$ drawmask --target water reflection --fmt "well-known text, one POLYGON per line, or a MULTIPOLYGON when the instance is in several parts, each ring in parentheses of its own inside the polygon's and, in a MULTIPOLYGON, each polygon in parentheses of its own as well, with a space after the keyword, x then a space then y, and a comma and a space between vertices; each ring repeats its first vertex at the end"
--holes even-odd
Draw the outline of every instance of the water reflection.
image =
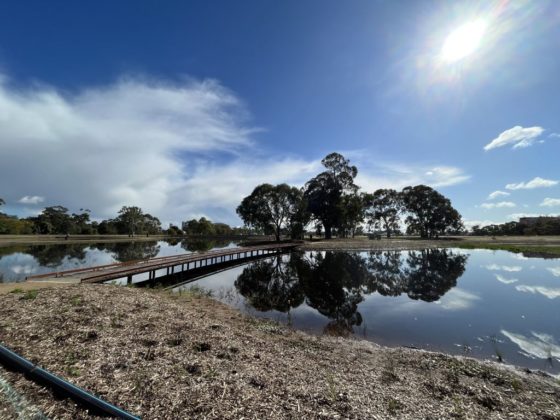
POLYGON ((217 239, 209 240, 202 239, 188 240, 184 239, 180 242, 181 248, 189 252, 203 252, 208 251, 212 249, 218 248, 222 248, 226 247, 230 244, 230 240, 221 240, 217 239))
POLYGON ((199 240, 192 242, 181 239, 172 239, 164 241, 151 241, 84 243, 23 245, 0 247, 0 282, 11 282, 24 280, 26 276, 64 270, 135 260, 139 260, 161 256, 167 256, 231 246, 236 246, 236 244, 226 240, 216 241, 207 241, 199 240))
POLYGON ((378 251, 370 252, 365 259, 358 253, 340 252, 292 253, 289 257, 264 260, 248 265, 237 278, 234 284, 237 290, 252 307, 262 312, 274 310, 285 313, 303 303, 319 312, 330 320, 324 328, 325 333, 345 336, 351 334, 354 326, 361 326, 363 318, 357 308, 367 295, 377 292, 385 296, 398 296, 406 293, 410 299, 435 302, 457 284, 457 279, 464 273, 467 256, 447 250, 432 249, 420 251, 410 251, 405 255, 399 251, 378 251))
POLYGON ((93 249, 108 253, 118 262, 123 262, 137 260, 147 259, 155 257, 159 255, 161 247, 156 241, 150 241, 146 242, 121 242, 97 244, 92 246, 93 249))
POLYGON ((79 261, 84 261, 86 254, 85 250, 88 245, 78 244, 71 244, 67 245, 63 244, 54 244, 52 245, 32 245, 27 248, 25 253, 34 257, 40 265, 47 267, 53 268, 61 265, 64 259, 75 259, 79 261))
POLYGON ((247 266, 237 278, 234 284, 241 295, 243 295, 251 306, 259 311, 264 312, 274 310, 287 313, 291 309, 299 306, 304 302, 305 294, 301 285, 296 267, 297 263, 297 258, 292 258, 283 263, 281 255, 277 257, 269 260, 259 260, 247 266))

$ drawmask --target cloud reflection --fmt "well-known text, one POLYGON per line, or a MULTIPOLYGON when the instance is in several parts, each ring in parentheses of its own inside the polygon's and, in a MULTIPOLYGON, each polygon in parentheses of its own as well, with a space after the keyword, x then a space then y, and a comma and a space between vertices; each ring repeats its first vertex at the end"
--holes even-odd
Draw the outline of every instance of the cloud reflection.
POLYGON ((553 336, 543 333, 531 332, 533 337, 527 337, 523 335, 510 332, 502 328, 501 333, 511 340, 513 343, 517 344, 524 353, 535 358, 544 359, 557 358, 555 359, 560 360, 560 347, 553 336))
POLYGON ((483 266, 482 267, 492 271, 500 271, 513 272, 517 272, 522 271, 522 267, 518 266, 500 265, 494 264, 491 264, 483 266))
POLYGON ((478 300, 481 298, 477 295, 458 288, 454 288, 447 293, 439 302, 442 308, 448 310, 462 310, 470 308, 478 300))
POLYGON ((504 284, 510 284, 514 283, 518 281, 518 279, 512 278, 510 279, 506 278, 499 274, 495 274, 496 279, 500 282, 504 284))
POLYGON ((522 292, 526 292, 534 294, 538 293, 550 299, 554 299, 560 296, 560 288, 550 288, 542 286, 537 286, 519 285, 515 287, 518 291, 522 292))
POLYGON ((560 277, 560 267, 551 267, 546 269, 550 272, 551 272, 552 275, 556 277, 560 277))

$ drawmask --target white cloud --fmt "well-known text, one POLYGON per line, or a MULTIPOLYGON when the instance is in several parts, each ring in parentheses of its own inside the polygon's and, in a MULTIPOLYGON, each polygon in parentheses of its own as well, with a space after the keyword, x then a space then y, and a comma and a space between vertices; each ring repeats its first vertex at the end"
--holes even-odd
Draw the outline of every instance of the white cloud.
POLYGON ((113 217, 122 205, 137 205, 163 219, 179 216, 170 210, 169 203, 179 195, 187 195, 185 180, 189 179, 199 160, 205 160, 210 153, 219 152, 234 159, 239 151, 251 144, 250 136, 254 129, 245 125, 246 113, 242 102, 232 93, 214 81, 186 81, 180 84, 172 84, 136 79, 124 79, 113 85, 83 91, 72 95, 64 95, 51 88, 40 86, 23 91, 10 89, 5 83, 0 82, 0 142, 2 146, 0 157, 0 180, 11 180, 1 185, 4 196, 15 196, 22 190, 33 190, 49 198, 48 204, 62 204, 71 209, 90 208, 96 217, 113 217))
POLYGON ((473 226, 485 227, 486 226, 498 224, 498 222, 496 222, 488 220, 481 220, 483 221, 477 220, 463 220, 463 223, 467 229, 472 229, 473 226))
POLYGON ((551 207, 560 206, 560 199, 556 198, 548 198, 548 197, 543 200, 543 201, 540 205, 540 206, 551 207))
POLYGON ((518 279, 513 278, 509 279, 499 274, 495 274, 496 279, 500 282, 504 284, 510 284, 514 283, 518 281, 518 279))
POLYGON ((511 194, 509 193, 498 190, 496 191, 495 191, 490 194, 489 195, 487 199, 490 200, 497 199, 495 198, 501 197, 508 196, 511 194))
POLYGON ((520 285, 515 287, 517 291, 524 292, 528 292, 533 294, 538 293, 550 299, 554 299, 560 296, 560 288, 550 288, 542 286, 536 286, 520 285))
MULTIPOLYGON (((94 219, 114 217, 122 205, 137 205, 166 222, 177 223, 188 218, 204 216, 231 224, 241 224, 234 210, 243 197, 251 192, 257 184, 286 182, 300 186, 323 169, 319 160, 285 156, 266 156, 255 142, 254 134, 257 130, 250 123, 243 102, 233 93, 215 81, 186 80, 180 83, 169 83, 138 78, 123 79, 111 85, 88 89, 71 94, 62 93, 51 87, 37 86, 22 90, 11 89, 0 74, 0 190, 5 200, 16 201, 24 190, 38 195, 21 197, 19 215, 34 214, 35 209, 22 206, 41 202, 45 205, 63 205, 73 211, 82 208, 90 208, 94 219)), ((397 164, 391 165, 361 165, 359 158, 350 157, 360 170, 356 182, 369 192, 381 187, 401 188, 408 185, 425 184, 440 188, 467 181, 470 177, 457 167, 397 164)))
POLYGON ((356 162, 359 168, 368 168, 359 172, 355 182, 359 185, 362 186, 364 190, 372 192, 380 188, 386 188, 401 189, 407 186, 412 186, 422 184, 437 188, 452 186, 465 182, 470 179, 470 175, 464 173, 462 169, 450 166, 430 166, 398 164, 398 163, 372 165, 367 162, 359 162, 359 158, 356 162))
POLYGON ((529 189, 542 188, 551 187, 556 185, 560 182, 556 180, 549 180, 538 177, 535 178, 527 182, 523 182, 515 184, 516 183, 507 184, 505 188, 511 190, 529 189))
POLYGON ((504 202, 492 203, 484 203, 479 206, 483 208, 485 209, 504 208, 511 208, 516 207, 516 204, 512 202, 502 201, 504 202))
POLYGON ((38 204, 44 202, 45 198, 40 196, 24 196, 18 200, 18 203, 25 204, 32 204, 30 205, 38 204))
POLYGON ((517 148, 524 148, 532 145, 545 130, 540 126, 528 127, 516 126, 501 133, 498 137, 494 139, 488 144, 484 148, 486 151, 512 144, 514 149, 517 148))

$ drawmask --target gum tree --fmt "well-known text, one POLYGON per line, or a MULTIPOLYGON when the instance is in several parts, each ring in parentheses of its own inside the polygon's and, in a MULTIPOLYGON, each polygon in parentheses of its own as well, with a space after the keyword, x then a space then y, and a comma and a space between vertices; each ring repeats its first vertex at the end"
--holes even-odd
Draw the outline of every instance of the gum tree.
POLYGON ((286 184, 273 185, 269 184, 261 184, 255 188, 251 194, 243 199, 241 203, 236 209, 237 213, 247 226, 255 227, 265 232, 273 232, 277 241, 279 241, 282 229, 289 228, 295 226, 296 219, 301 219, 301 203, 303 199, 303 194, 298 188, 292 187, 286 184))

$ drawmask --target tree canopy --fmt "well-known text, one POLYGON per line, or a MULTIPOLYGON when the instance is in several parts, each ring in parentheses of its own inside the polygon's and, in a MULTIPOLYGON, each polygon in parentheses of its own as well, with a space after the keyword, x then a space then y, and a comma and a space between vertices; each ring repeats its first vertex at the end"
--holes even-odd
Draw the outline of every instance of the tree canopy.
POLYGON ((369 224, 380 228, 386 231, 387 238, 391 238, 391 232, 399 229, 399 225, 400 219, 399 214, 401 207, 401 196, 395 189, 377 189, 372 195, 368 197, 367 203, 368 207, 367 214, 369 224))
POLYGON ((285 184, 280 184, 275 186, 270 184, 261 184, 255 188, 251 194, 243 199, 236 211, 246 225, 260 229, 266 233, 274 233, 277 241, 280 240, 281 232, 283 228, 290 229, 297 222, 302 223, 304 218, 302 214, 306 209, 302 204, 303 197, 302 192, 298 189, 285 184))
MULTIPOLYGON (((306 185, 304 195, 308 203, 308 209, 313 215, 318 220, 322 223, 327 240, 332 237, 332 231, 333 227, 340 227, 346 221, 344 217, 344 208, 343 197, 349 195, 356 194, 359 187, 354 184, 354 179, 357 175, 358 171, 356 167, 351 165, 349 160, 340 154, 336 153, 331 153, 321 161, 326 170, 310 180, 306 185)), ((348 219, 352 219, 353 215, 348 219)))
POLYGON ((452 206, 450 200, 430 187, 423 185, 419 185, 414 187, 408 187, 404 188, 401 194, 403 206, 408 215, 406 219, 407 225, 407 232, 411 234, 418 234, 423 238, 436 238, 440 235, 452 230, 461 230, 463 226, 460 214, 452 206))

